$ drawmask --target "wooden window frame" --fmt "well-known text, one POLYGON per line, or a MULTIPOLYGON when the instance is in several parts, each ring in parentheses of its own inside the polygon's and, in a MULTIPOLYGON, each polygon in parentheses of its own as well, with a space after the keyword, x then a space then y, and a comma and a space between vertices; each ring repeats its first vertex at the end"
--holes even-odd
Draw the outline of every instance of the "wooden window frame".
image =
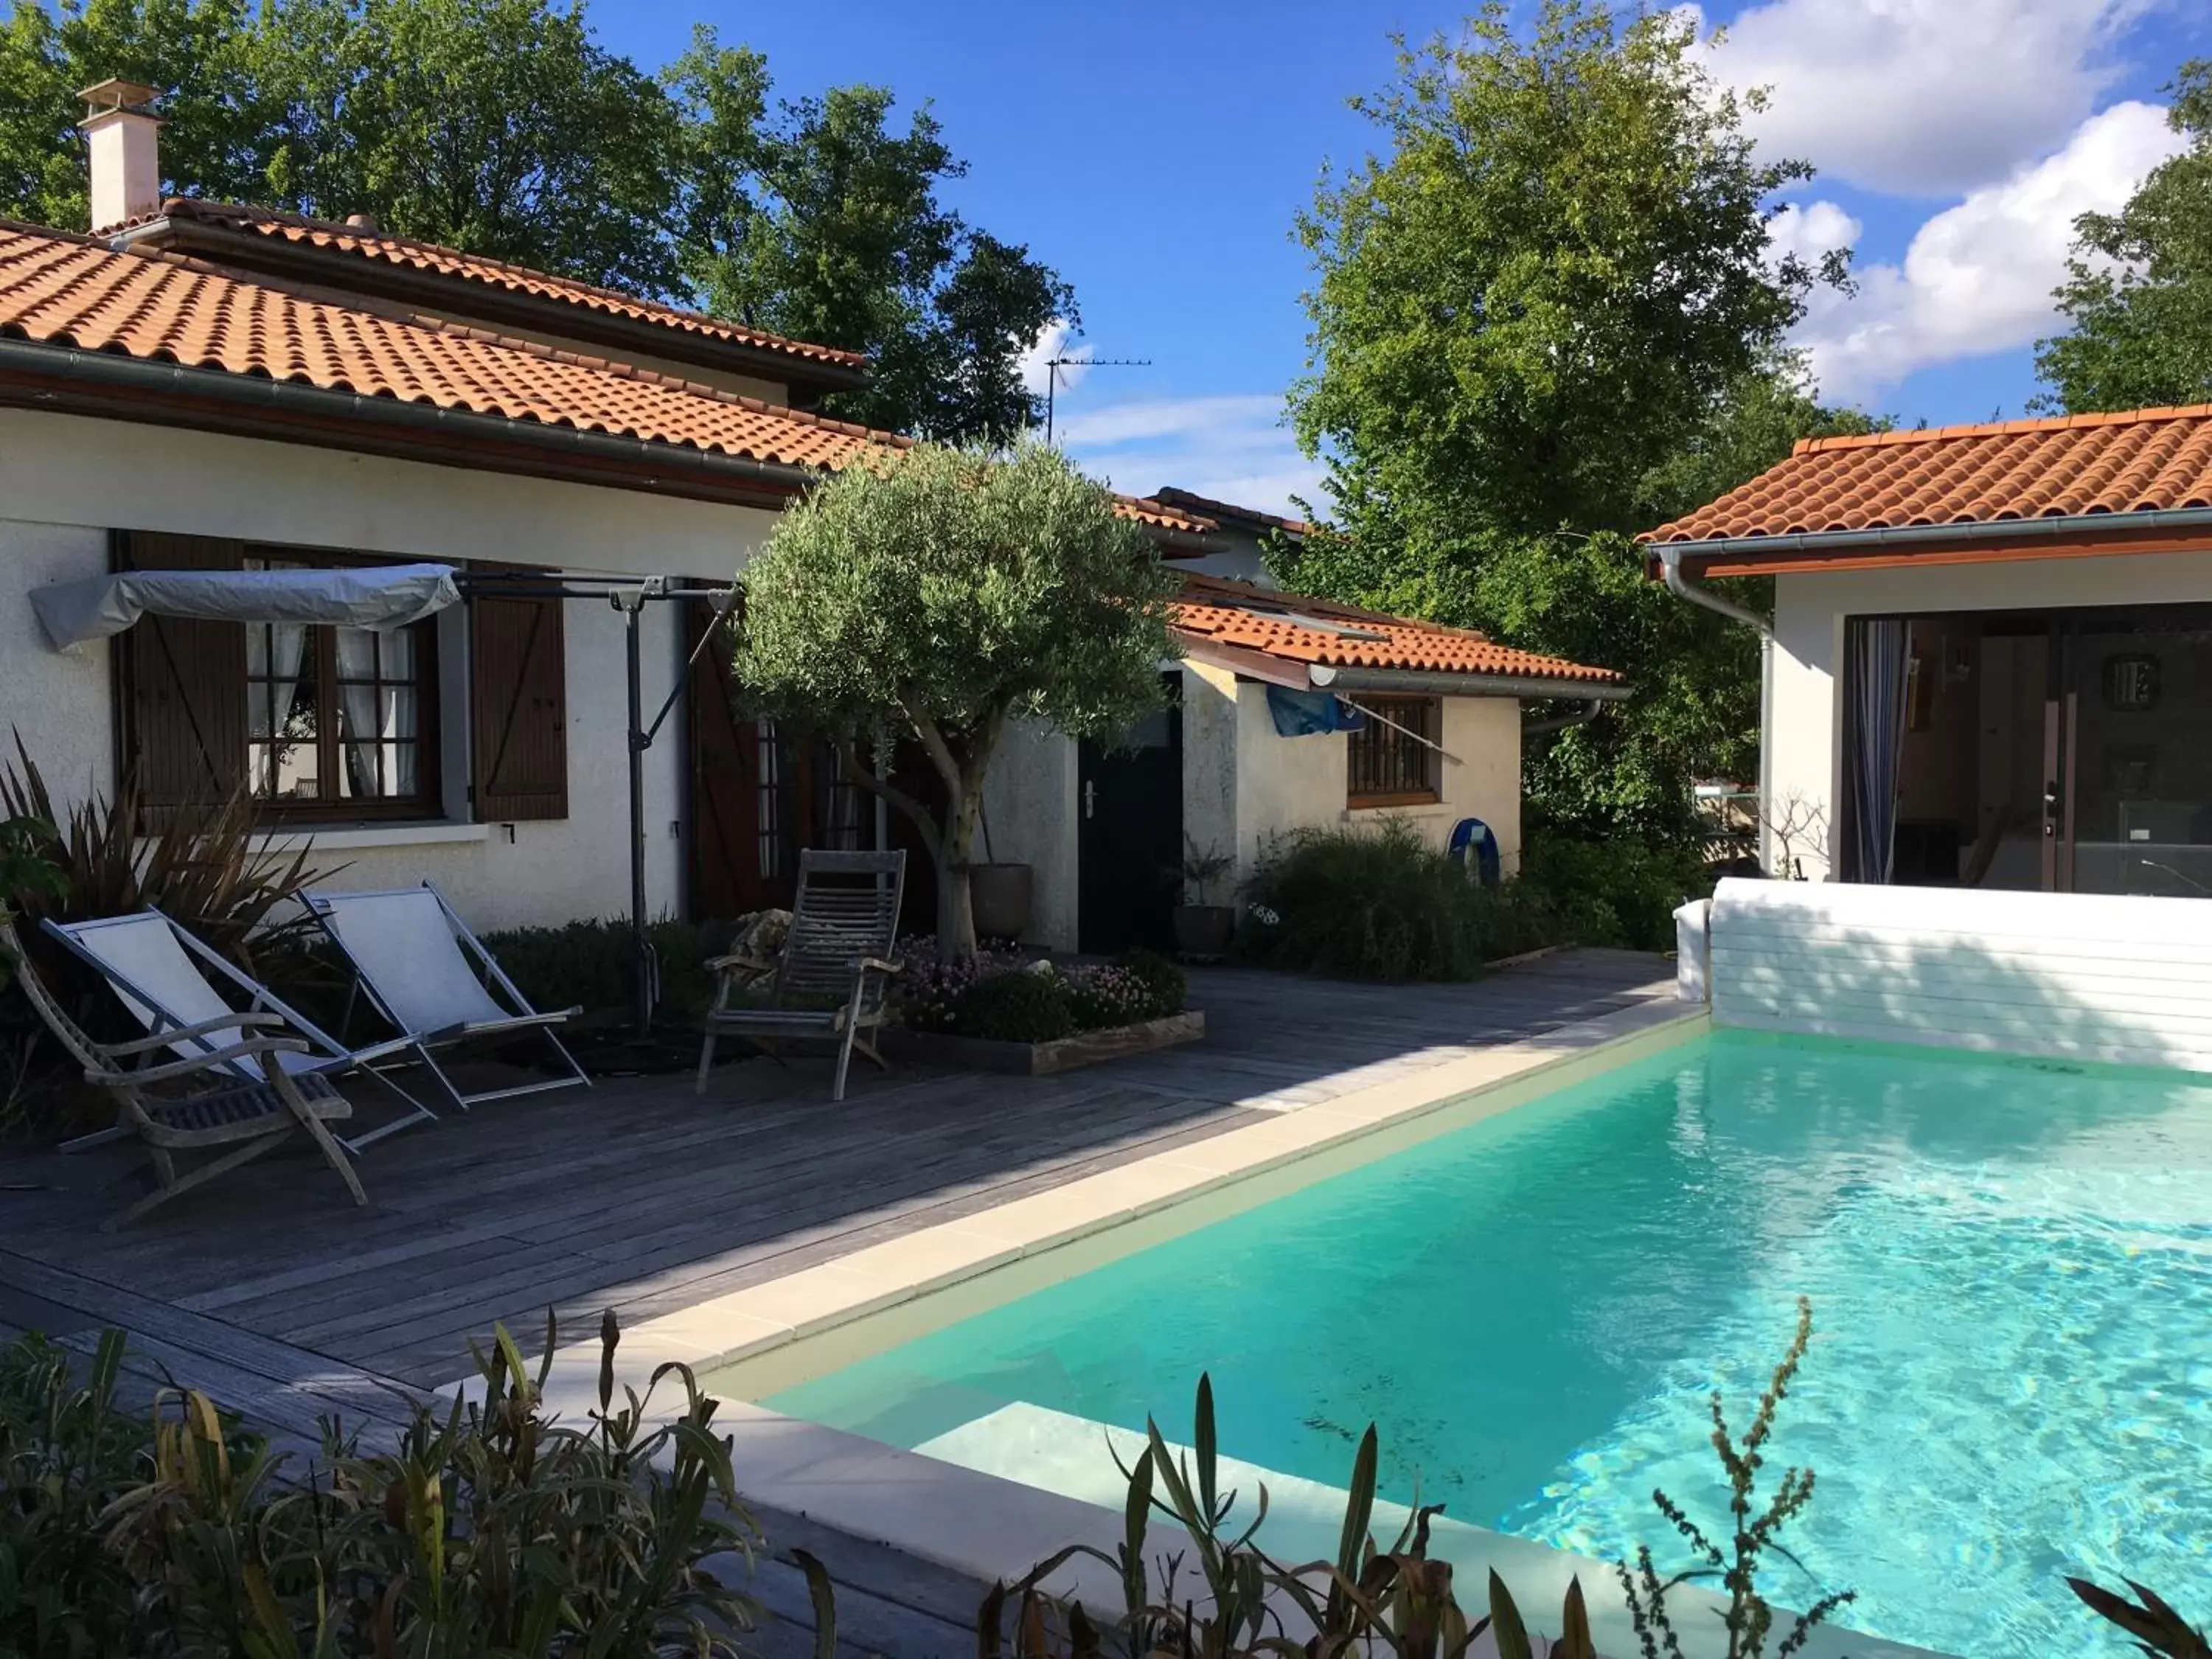
POLYGON ((1370 716, 1363 727, 1346 733, 1346 803, 1350 810, 1431 805, 1442 802, 1442 754, 1435 745, 1442 741, 1443 698, 1433 696, 1364 694, 1352 700, 1355 704, 1419 732, 1430 740, 1421 744, 1370 716), (1376 772, 1404 770, 1372 763, 1363 768, 1363 749, 1376 743, 1419 751, 1426 783, 1418 787, 1405 787, 1402 776, 1383 779, 1373 776, 1376 772), (1364 770, 1370 783, 1400 786, 1360 788, 1364 770))
MULTIPOLYGON (((311 799, 252 796, 257 818, 284 824, 416 823, 444 820, 448 815, 443 773, 443 708, 437 617, 410 623, 404 631, 415 638, 416 663, 417 791, 405 797, 334 796, 311 799)), ((339 700, 336 623, 309 624, 308 645, 314 653, 319 708, 317 745, 319 776, 336 780, 345 763, 337 712, 339 700)), ((243 559, 320 568, 377 568, 403 562, 250 542, 243 547, 243 559)), ((240 763, 249 791, 253 787, 252 738, 240 763)), ((255 684, 249 667, 241 689, 249 700, 255 684)))

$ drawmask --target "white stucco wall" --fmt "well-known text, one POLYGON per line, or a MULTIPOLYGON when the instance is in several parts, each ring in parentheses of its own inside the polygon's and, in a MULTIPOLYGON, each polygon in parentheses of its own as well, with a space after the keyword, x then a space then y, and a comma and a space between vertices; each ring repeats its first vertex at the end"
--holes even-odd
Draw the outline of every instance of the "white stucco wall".
MULTIPOLYGON (((17 727, 57 790, 70 799, 112 786, 114 738, 112 681, 105 647, 59 654, 47 645, 25 595, 31 586, 105 570, 109 528, 147 529, 434 559, 529 562, 580 574, 669 574, 724 580, 752 555, 775 520, 764 511, 71 416, 0 410, 0 738, 17 727)), ((489 928, 627 912, 629 897, 623 625, 611 607, 580 600, 565 608, 569 817, 557 822, 319 831, 317 864, 348 866, 334 880, 347 886, 439 881, 475 926, 489 928)), ((672 714, 645 762, 648 897, 656 913, 681 908, 684 744, 681 708, 672 714)), ((652 606, 643 621, 644 688, 649 717, 682 667, 674 607, 652 606)), ((448 690, 463 685, 461 629, 449 628, 442 652, 448 690)), ((448 721, 449 776, 465 775, 453 750, 467 723, 448 721)))
POLYGON ((1796 805, 1825 816, 1826 848, 1808 844, 1800 852, 1806 875, 1824 879, 1834 866, 1841 782, 1843 716, 1839 699, 1844 622, 1848 617, 2212 602, 2212 550, 2189 552, 1813 573, 1778 577, 1765 761, 1774 814, 1796 805))
POLYGON ((1194 662, 1183 665, 1182 721, 1183 830, 1188 842, 1202 851, 1243 856, 1238 826, 1238 766, 1241 721, 1238 685, 1233 673, 1194 662))
MULTIPOLYGON (((1027 863, 1033 867, 1033 899, 1025 942, 1066 951, 1076 949, 1078 923, 1078 752, 1073 739, 1034 722, 1017 722, 1008 727, 985 784, 984 799, 991 859, 1000 863, 1027 863)), ((979 836, 975 856, 981 860, 985 853, 979 836)))
MULTIPOLYGON (((1503 866, 1509 873, 1517 868, 1521 846, 1521 714, 1519 702, 1510 698, 1444 698, 1442 741, 1448 757, 1440 765, 1440 801, 1423 806, 1352 809, 1346 803, 1348 737, 1341 733, 1285 738, 1275 732, 1263 684, 1246 680, 1236 684, 1235 837, 1240 879, 1247 875, 1269 839, 1296 828, 1375 824, 1392 816, 1409 821, 1440 848, 1460 818, 1476 816, 1490 824, 1498 839, 1503 866)), ((1186 752, 1186 813, 1190 811, 1191 762, 1186 752)))

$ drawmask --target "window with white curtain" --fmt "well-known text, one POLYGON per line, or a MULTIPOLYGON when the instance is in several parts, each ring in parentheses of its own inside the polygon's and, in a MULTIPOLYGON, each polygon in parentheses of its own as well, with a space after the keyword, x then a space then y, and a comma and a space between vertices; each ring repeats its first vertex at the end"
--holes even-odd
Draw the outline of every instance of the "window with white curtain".
MULTIPOLYGON (((252 793, 276 811, 304 817, 343 817, 415 815, 439 810, 434 622, 382 632, 322 624, 247 623, 246 673, 248 769, 252 793)), ((305 568, 328 562, 305 558, 253 556, 244 561, 246 569, 305 568)))

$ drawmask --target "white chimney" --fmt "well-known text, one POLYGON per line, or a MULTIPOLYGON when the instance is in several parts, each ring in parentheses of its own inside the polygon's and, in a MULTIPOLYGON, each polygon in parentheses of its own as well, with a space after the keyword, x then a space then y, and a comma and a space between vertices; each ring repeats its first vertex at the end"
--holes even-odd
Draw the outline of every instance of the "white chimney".
POLYGON ((156 212, 162 203, 157 135, 161 121, 149 107, 157 94, 155 88, 111 78, 80 93, 91 112, 80 125, 86 134, 88 153, 91 227, 96 233, 156 212))

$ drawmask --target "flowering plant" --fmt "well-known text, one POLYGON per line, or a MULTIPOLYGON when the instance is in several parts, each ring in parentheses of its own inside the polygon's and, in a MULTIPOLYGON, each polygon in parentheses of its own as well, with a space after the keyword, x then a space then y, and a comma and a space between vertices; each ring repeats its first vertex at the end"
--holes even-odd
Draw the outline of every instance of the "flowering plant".
POLYGON ((918 1030, 945 1031, 955 1030, 955 1009, 963 995, 983 981, 1024 967, 1023 958, 1018 951, 990 948, 981 949, 972 957, 948 961, 939 960, 933 935, 905 938, 900 944, 900 954, 908 967, 897 984, 897 994, 907 1026, 918 1030))
POLYGON ((1065 975, 1071 1012, 1079 1029, 1090 1030, 1133 1024, 1154 1017, 1154 991, 1142 978, 1127 968, 1111 963, 1070 969, 1065 975))
MULTIPOLYGON (((908 966, 896 989, 905 1024, 913 1030, 974 1035, 984 1004, 974 995, 981 986, 1015 974, 1040 981, 1042 990, 1028 997, 1030 1003, 1039 995, 1065 1006, 1065 1018, 1053 1023, 1087 1030, 1138 1023, 1177 1011, 1182 1002, 1182 979, 1170 969, 1173 991, 1130 961, 1066 966, 1015 949, 984 949, 970 958, 950 962, 938 960, 933 939, 926 936, 902 940, 901 953, 908 966)), ((998 1024, 1005 1012, 994 998, 992 1024, 998 1024)))

